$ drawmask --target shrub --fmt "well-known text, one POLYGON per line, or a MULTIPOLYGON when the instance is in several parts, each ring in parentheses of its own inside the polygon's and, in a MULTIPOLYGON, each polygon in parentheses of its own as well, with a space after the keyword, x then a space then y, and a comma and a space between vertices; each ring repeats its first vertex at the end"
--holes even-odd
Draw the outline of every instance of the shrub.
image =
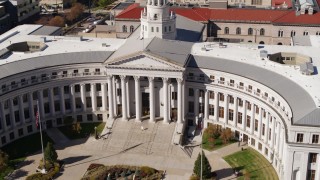
POLYGON ((150 175, 155 173, 156 171, 156 170, 150 167, 146 166, 142 166, 141 169, 142 172, 149 176, 150 175))
POLYGON ((26 180, 49 180, 53 179, 54 176, 60 171, 60 167, 59 163, 53 163, 55 164, 49 163, 50 164, 49 166, 47 161, 46 166, 47 167, 52 167, 48 170, 47 174, 37 173, 31 175, 26 178, 26 180))
POLYGON ((87 169, 87 171, 93 170, 94 169, 98 167, 105 166, 103 164, 99 164, 93 163, 92 165, 91 163, 87 169))
POLYGON ((196 175, 193 174, 190 178, 189 180, 200 180, 200 178, 196 175))

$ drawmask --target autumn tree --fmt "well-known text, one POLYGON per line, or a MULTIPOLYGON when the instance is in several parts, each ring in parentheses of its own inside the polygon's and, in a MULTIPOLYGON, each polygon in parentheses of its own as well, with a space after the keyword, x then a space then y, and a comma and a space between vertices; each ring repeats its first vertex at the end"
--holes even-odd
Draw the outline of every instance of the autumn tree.
POLYGON ((66 17, 66 19, 69 21, 73 21, 81 16, 84 11, 84 9, 85 9, 83 5, 79 3, 74 3, 71 9, 70 8, 70 12, 66 17))
POLYGON ((9 156, 4 152, 0 150, 0 172, 4 170, 8 165, 9 160, 9 156))
POLYGON ((222 131, 220 136, 224 143, 225 144, 229 142, 233 137, 233 134, 230 128, 227 128, 223 130, 222 131))
POLYGON ((54 26, 63 27, 65 25, 65 21, 63 17, 60 16, 56 16, 50 20, 49 23, 50 26, 54 26))
POLYGON ((46 25, 48 24, 49 20, 49 18, 47 17, 41 17, 40 19, 35 22, 35 24, 46 25))

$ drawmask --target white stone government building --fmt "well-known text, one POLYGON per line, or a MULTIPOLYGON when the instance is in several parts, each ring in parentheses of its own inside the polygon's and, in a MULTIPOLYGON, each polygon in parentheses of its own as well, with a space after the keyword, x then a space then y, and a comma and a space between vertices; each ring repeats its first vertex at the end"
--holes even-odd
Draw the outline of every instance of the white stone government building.
POLYGON ((63 125, 63 119, 70 116, 79 122, 92 122, 105 121, 110 128, 114 121, 134 119, 138 121, 145 119, 151 123, 158 121, 165 123, 175 123, 177 127, 171 141, 176 144, 182 143, 189 130, 203 122, 205 127, 210 123, 219 125, 224 128, 230 128, 239 140, 245 141, 271 163, 281 179, 289 180, 320 179, 320 144, 319 140, 320 130, 320 77, 318 71, 320 63, 320 39, 316 36, 310 36, 311 47, 246 44, 228 44, 204 42, 196 42, 202 39, 203 24, 194 22, 169 11, 166 1, 149 0, 147 8, 141 11, 141 25, 126 39, 108 39, 54 36, 47 36, 43 26, 35 25, 27 25, 19 26, 0 36, 0 147, 27 135, 37 132, 35 121, 36 103, 38 99, 40 106, 40 116, 44 126, 49 128, 63 125))

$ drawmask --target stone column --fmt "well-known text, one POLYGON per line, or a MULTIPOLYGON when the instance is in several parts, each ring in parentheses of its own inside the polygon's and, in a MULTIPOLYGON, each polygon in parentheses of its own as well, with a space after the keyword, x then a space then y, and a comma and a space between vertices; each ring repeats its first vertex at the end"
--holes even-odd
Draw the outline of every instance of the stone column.
POLYGON ((247 123, 246 125, 247 121, 246 123, 247 117, 246 118, 247 114, 247 107, 246 102, 247 101, 243 100, 243 112, 242 123, 242 127, 243 131, 246 131, 247 123))
POLYGON ((154 77, 148 77, 149 81, 150 99, 150 122, 155 122, 155 97, 154 82, 154 77))
POLYGON ((209 118, 209 90, 206 90, 205 93, 204 109, 204 120, 208 120, 209 118))
POLYGON ((270 115, 267 111, 266 116, 266 124, 265 129, 266 127, 265 131, 266 135, 265 133, 265 138, 264 141, 265 139, 265 144, 267 144, 269 139, 269 127, 270 115))
POLYGON ((276 145, 276 151, 278 155, 279 152, 279 146, 280 142, 279 144, 280 138, 280 123, 277 123, 277 134, 276 132, 277 136, 276 145))
POLYGON ((195 116, 198 117, 199 117, 199 89, 195 89, 194 99, 195 97, 194 102, 194 106, 195 110, 194 108, 195 116))
POLYGON ((7 127, 5 122, 6 120, 5 121, 4 109, 3 102, 0 102, 0 116, 2 120, 3 121, 0 121, 2 129, 2 130, 6 131, 7 129, 7 127))
POLYGON ((74 114, 76 112, 76 108, 75 95, 75 85, 73 84, 71 85, 70 86, 70 94, 71 106, 71 110, 74 114))
POLYGON ((275 128, 276 121, 275 123, 275 118, 271 117, 269 118, 272 119, 272 123, 271 127, 272 125, 271 130, 271 143, 270 144, 272 149, 275 150, 275 130, 276 126, 275 128))
POLYGON ((28 93, 29 106, 30 120, 30 121, 34 121, 35 120, 34 107, 33 96, 31 91, 30 93, 28 93))
POLYGON ((126 76, 120 76, 121 80, 121 91, 122 107, 122 118, 123 120, 127 120, 127 106, 126 91, 126 76))
POLYGON ((49 88, 48 90, 49 94, 49 104, 51 116, 54 117, 55 115, 54 103, 54 99, 53 88, 49 88))
POLYGON ((228 123, 228 116, 229 112, 228 114, 229 108, 228 110, 229 99, 229 95, 228 94, 224 94, 225 98, 224 107, 224 117, 225 125, 229 124, 228 123))
POLYGON ((95 111, 97 111, 97 107, 96 96, 96 83, 91 83, 91 95, 92 109, 93 113, 95 111))
POLYGON ((102 110, 104 113, 107 109, 107 103, 108 105, 107 100, 107 87, 106 83, 101 83, 102 93, 102 110))
POLYGON ((177 78, 178 88, 177 97, 178 95, 177 100, 178 100, 177 107, 178 105, 177 110, 177 123, 182 123, 182 85, 183 79, 181 79, 177 78))
POLYGON ((126 81, 126 92, 127 106, 127 110, 126 114, 127 112, 127 117, 130 118, 130 99, 131 101, 130 96, 129 90, 130 92, 129 85, 129 76, 126 81))
POLYGON ((282 127, 280 127, 280 131, 279 146, 279 159, 282 159, 283 148, 284 142, 284 135, 285 137, 284 132, 284 128, 282 127))
POLYGON ((113 97, 113 88, 112 77, 111 75, 107 75, 108 91, 108 102, 109 100, 108 104, 109 103, 108 107, 109 119, 113 120, 114 118, 114 112, 113 97))
POLYGON ((260 107, 259 113, 258 126, 258 138, 261 139, 262 133, 262 123, 263 125, 262 120, 262 115, 264 111, 265 110, 260 107))
POLYGON ((234 112, 233 119, 234 123, 233 121, 234 124, 234 127, 237 127, 237 122, 238 108, 238 98, 237 97, 233 97, 234 99, 234 112))
POLYGON ((169 78, 162 78, 163 80, 163 99, 164 103, 163 101, 164 105, 164 123, 169 123, 169 104, 168 97, 169 99, 168 92, 168 82, 169 78))
POLYGON ((219 92, 216 92, 215 90, 214 95, 214 101, 215 99, 214 109, 215 113, 214 111, 215 119, 218 123, 219 119, 219 92))
POLYGON ((81 85, 81 90, 80 88, 81 94, 82 108, 83 112, 86 112, 86 97, 85 84, 81 84, 80 87, 81 85))
MULTIPOLYGON (((140 83, 140 77, 138 76, 134 76, 135 84, 135 103, 136 117, 136 121, 141 121, 141 105, 140 101, 141 103, 141 98, 140 83)), ((149 81, 150 83, 150 80, 149 81)))
POLYGON ((18 97, 19 99, 18 100, 19 108, 20 122, 21 123, 25 123, 24 110, 23 106, 23 102, 22 95, 19 95, 18 97))
POLYGON ((115 76, 113 76, 112 79, 113 82, 112 82, 114 86, 113 87, 113 95, 114 101, 113 99, 114 111, 114 115, 115 113, 118 117, 118 110, 117 112, 118 107, 118 103, 117 98, 118 94, 117 96, 117 87, 121 86, 119 84, 118 78, 117 80, 115 76))
POLYGON ((61 114, 64 115, 65 113, 65 106, 64 91, 64 86, 61 86, 60 89, 60 94, 61 108, 61 114))
POLYGON ((251 107, 251 114, 250 129, 250 134, 253 135, 254 135, 254 128, 255 122, 254 124, 255 118, 255 110, 254 112, 255 108, 255 106, 252 102, 251 107))

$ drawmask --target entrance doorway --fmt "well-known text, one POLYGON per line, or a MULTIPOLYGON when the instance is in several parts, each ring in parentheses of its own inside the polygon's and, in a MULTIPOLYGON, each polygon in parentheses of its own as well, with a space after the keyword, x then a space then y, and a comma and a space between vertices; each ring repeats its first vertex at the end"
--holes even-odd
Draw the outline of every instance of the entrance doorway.
POLYGON ((175 122, 176 120, 177 122, 177 108, 172 108, 171 111, 171 120, 175 122))
POLYGON ((118 116, 122 115, 122 106, 123 105, 119 104, 117 106, 117 114, 118 116))
POLYGON ((243 134, 243 137, 242 142, 246 142, 247 144, 248 140, 248 136, 245 134, 243 134))
POLYGON ((142 115, 145 116, 150 114, 150 102, 149 93, 142 92, 142 115))

